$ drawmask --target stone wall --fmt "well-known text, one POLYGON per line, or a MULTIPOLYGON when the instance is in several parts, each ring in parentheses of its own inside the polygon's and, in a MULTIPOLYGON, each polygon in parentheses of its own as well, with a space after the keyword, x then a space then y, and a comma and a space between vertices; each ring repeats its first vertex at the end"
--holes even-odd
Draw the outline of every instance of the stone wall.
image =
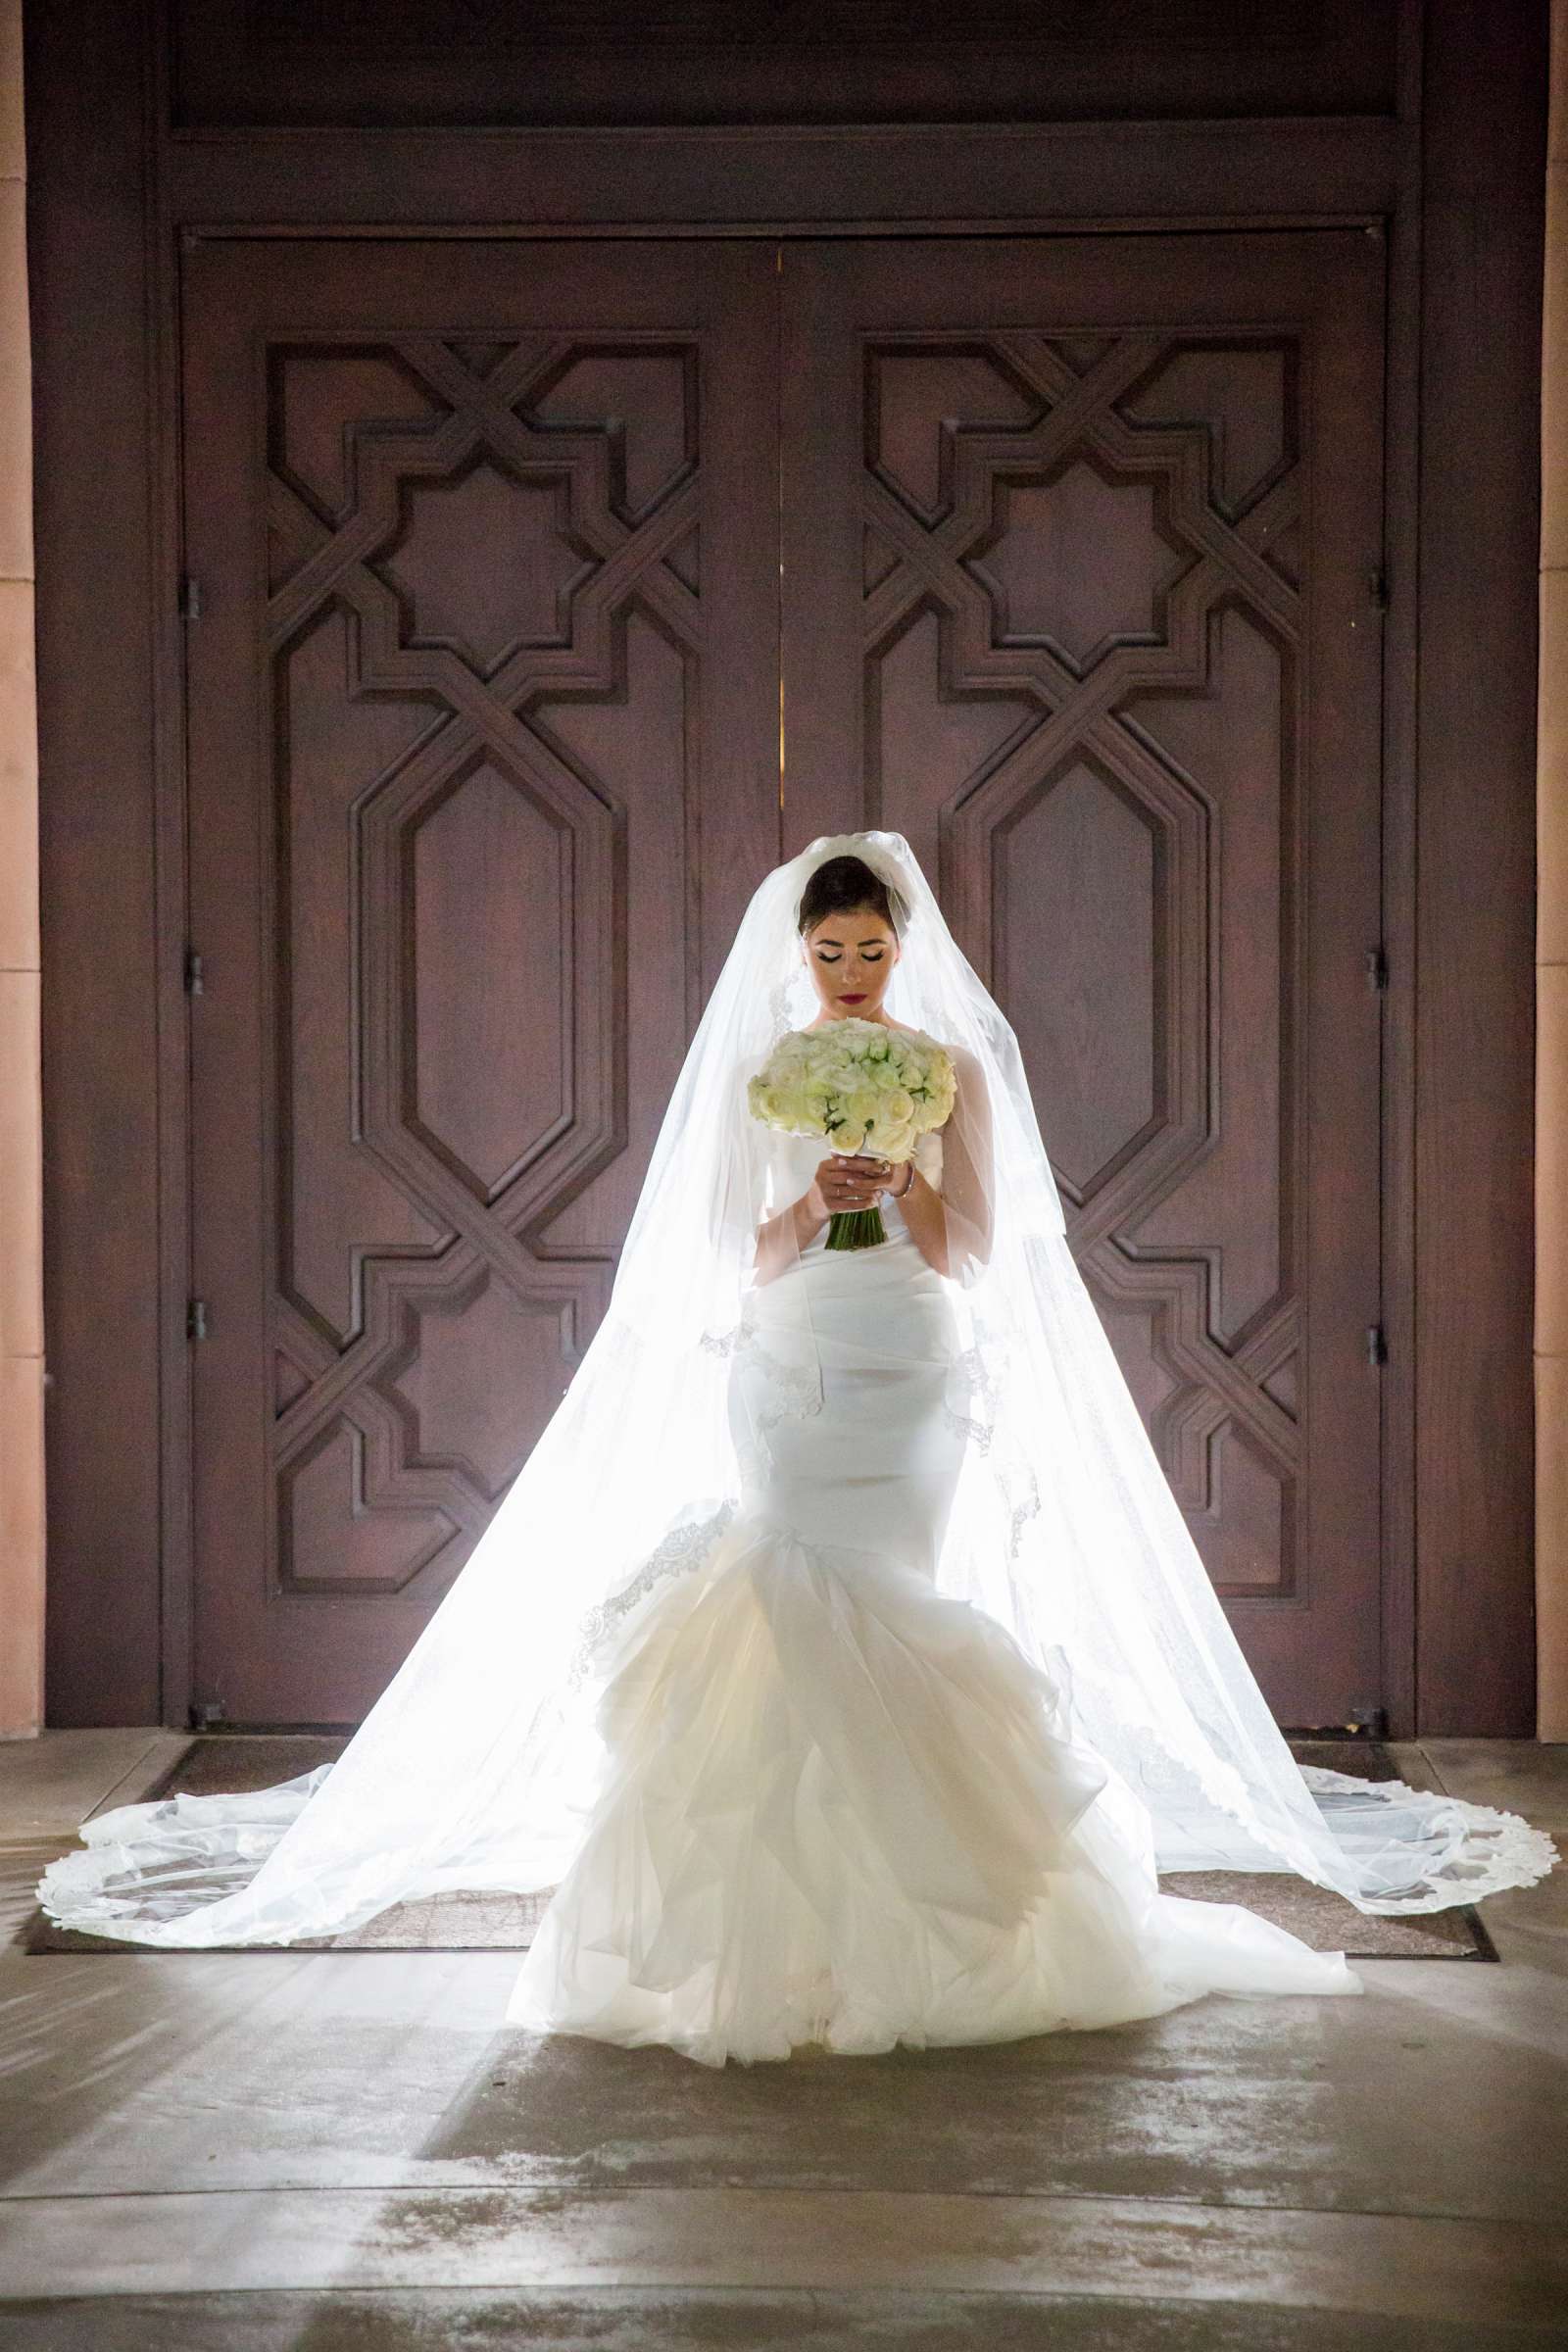
POLYGON ((40 967, 30 392, 21 0, 0 0, 0 1738, 33 1737, 42 1725, 44 1567, 43 1334, 41 1228, 40 967))

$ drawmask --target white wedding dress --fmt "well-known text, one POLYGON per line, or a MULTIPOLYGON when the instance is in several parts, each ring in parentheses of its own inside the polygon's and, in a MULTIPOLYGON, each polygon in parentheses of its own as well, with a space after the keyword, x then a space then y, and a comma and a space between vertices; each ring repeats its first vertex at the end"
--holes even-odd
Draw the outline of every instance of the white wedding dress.
POLYGON ((169 1949, 285 1945, 350 1934, 393 1904, 469 1890, 550 1895, 509 2006, 513 2022, 627 2041, 663 2040, 705 2062, 776 2056, 812 2037, 844 2050, 994 2038, 1151 2015, 1206 1992, 1337 1993, 1359 1989, 1342 1954, 1316 1952, 1249 1910, 1163 1895, 1158 1871, 1293 1872, 1368 1912, 1421 1914, 1534 1882, 1555 1863, 1552 1840, 1519 1818, 1434 1792, 1297 1767, 1237 1643, 1074 1260, 1016 1036, 956 942, 906 840, 875 831, 822 838, 758 884, 673 1088, 602 1321, 552 1418, 408 1656, 337 1761, 263 1790, 172 1795, 98 1814, 39 1881, 40 1904, 65 1929, 169 1949), (887 1015, 950 1046, 962 1078, 953 1114, 920 1154, 942 1196, 953 1276, 930 1267, 890 1200, 887 1242, 854 1252, 814 1243, 759 1280, 758 1225, 806 1191, 821 1142, 774 1135, 748 1113, 747 1082, 782 1036, 817 1011, 796 915, 816 865, 844 854, 869 864, 894 895, 901 947, 887 1015))
MULTIPOLYGON (((910 2044, 980 2042, 1150 2016, 1208 1991, 1326 1994, 1361 1989, 1342 1953, 1320 1953, 1249 1911, 1161 1894, 1152 1852, 1133 1849, 1097 1804, 1109 1777, 1094 1752, 1069 1737, 1057 1689, 985 1610, 936 1589, 938 1562, 970 1430, 959 1325, 949 1281, 929 1266, 890 1199, 883 1245, 829 1251, 824 1230, 777 1279, 760 1287, 732 1360, 728 1414, 742 1471, 740 1505, 679 1575, 658 1579, 617 1616, 600 1650, 605 1778, 579 1852, 546 1911, 507 2010, 511 2023, 632 2043, 660 2040, 705 2063, 780 2058, 807 2041, 858 2053, 910 2044)), ((823 1150, 819 1140, 776 1137, 771 1198, 779 1205, 805 1192, 823 1150)), ((941 1139, 922 1138, 916 1159, 940 1187, 941 1139)))

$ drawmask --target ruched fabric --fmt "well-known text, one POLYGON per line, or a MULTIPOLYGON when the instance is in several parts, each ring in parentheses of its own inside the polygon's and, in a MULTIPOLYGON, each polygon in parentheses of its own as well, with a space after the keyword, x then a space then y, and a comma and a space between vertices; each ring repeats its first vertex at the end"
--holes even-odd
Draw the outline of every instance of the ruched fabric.
POLYGON ((597 1718, 607 1763, 582 1844, 544 1916, 508 2006, 510 2023, 627 2043, 665 2042, 706 2064, 782 2058, 806 2042, 847 2052, 1001 2039, 1154 2015, 1207 1991, 1327 1993, 1360 1989, 1342 1954, 1320 1954, 1248 1910, 1162 1896, 1150 1850, 1104 1797, 1112 1775, 1069 1730, 1063 1691, 981 1607, 938 1590, 935 1570, 965 1448, 961 1364, 950 1285, 928 1265, 890 1202, 886 1244, 847 1253, 816 1246, 759 1293, 729 1380, 730 1418, 744 1476, 741 1508, 684 1572, 658 1584, 616 1625, 597 1718))

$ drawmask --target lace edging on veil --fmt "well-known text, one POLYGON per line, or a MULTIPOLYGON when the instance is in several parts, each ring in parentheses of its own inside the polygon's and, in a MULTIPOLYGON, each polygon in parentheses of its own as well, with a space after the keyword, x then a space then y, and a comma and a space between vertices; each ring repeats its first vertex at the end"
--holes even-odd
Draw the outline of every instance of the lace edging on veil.
MULTIPOLYGON (((528 1891, 554 1884, 573 1847, 594 1767, 594 1653, 648 1594, 725 1540, 739 1485, 723 1399, 736 1349, 762 1347, 746 1311, 764 1160, 741 1083, 804 1010, 795 910, 808 873, 828 856, 857 855, 899 894, 903 951, 887 996, 891 1016, 950 1045, 979 1076, 994 1132, 989 1257, 953 1286, 963 1332, 947 1407, 969 1441, 940 1581, 994 1612, 1036 1665, 1068 1661, 1077 1726, 1108 1765, 1127 1837, 1147 1838, 1162 1866, 1294 1870, 1368 1911, 1432 1911, 1540 1879, 1557 1858, 1551 1839, 1515 1816, 1430 1791, 1297 1767, 1242 1655, 1077 1269, 1014 1032, 958 947, 904 836, 873 831, 824 838, 767 876, 754 895, 673 1087, 616 1273, 610 1308, 552 1419, 400 1669, 336 1763, 261 1791, 125 1805, 83 1825, 84 1848, 50 1865, 38 1888, 46 1912, 70 1929, 164 1944, 283 1943, 350 1930, 394 1901, 466 1886, 528 1891)), ((779 1412, 809 1411, 821 1394, 808 1369, 776 1363, 779 1412)))

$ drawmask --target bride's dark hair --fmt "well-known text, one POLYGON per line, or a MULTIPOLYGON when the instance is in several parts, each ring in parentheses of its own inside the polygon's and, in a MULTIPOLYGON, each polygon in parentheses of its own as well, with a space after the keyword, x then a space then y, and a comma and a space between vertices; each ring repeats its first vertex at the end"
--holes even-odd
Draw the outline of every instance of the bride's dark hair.
POLYGON ((871 908, 894 928, 898 928, 889 887, 864 861, 851 854, 824 860, 809 876, 798 906, 798 929, 803 936, 825 918, 863 906, 871 908))

